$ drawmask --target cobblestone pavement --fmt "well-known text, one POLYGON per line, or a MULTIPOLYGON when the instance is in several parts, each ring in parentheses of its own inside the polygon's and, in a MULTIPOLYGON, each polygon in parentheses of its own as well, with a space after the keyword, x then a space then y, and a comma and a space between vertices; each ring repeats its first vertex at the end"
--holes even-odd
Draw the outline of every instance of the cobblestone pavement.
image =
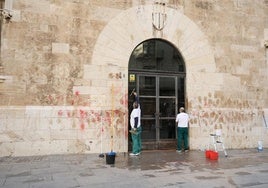
POLYGON ((106 163, 106 158, 99 157, 99 154, 71 155, 56 155, 44 156, 22 157, 4 157, 0 158, 0 188, 71 188, 80 187, 84 188, 93 187, 116 188, 124 187, 131 188, 140 187, 144 188, 159 187, 163 187, 167 188, 174 187, 184 187, 188 188, 195 187, 214 188, 225 187, 230 188, 235 187, 264 188, 268 188, 268 151, 257 152, 254 148, 247 150, 228 150, 228 157, 225 157, 220 151, 219 160, 214 160, 206 159, 204 151, 191 151, 187 153, 178 153, 175 151, 166 150, 154 151, 145 151, 139 156, 130 156, 126 153, 117 153, 114 164, 110 165, 106 163))

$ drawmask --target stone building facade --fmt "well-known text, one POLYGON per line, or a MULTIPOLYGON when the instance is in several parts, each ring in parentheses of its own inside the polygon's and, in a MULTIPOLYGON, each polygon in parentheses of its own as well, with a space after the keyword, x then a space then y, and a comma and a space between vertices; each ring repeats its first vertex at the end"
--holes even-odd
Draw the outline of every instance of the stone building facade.
MULTIPOLYGON (((112 150, 116 152, 127 152, 129 148, 128 130, 129 112, 129 60, 135 48, 147 39, 160 39, 168 42, 182 55, 185 65, 185 107, 191 118, 190 127, 190 149, 203 149, 207 147, 210 140, 209 134, 214 132, 216 128, 221 128, 225 145, 228 149, 237 148, 256 148, 258 141, 262 141, 264 147, 268 145, 268 58, 268 0, 164 0, 160 1, 142 0, 95 0, 12 0, 11 20, 2 14, 1 21, 0 110, 0 156, 15 156, 78 153, 103 153, 112 150), (160 19, 151 19, 157 4, 163 9, 160 19), (155 28, 158 24, 163 24, 161 28, 155 28)), ((4 9, 4 0, 1 5, 4 9)))

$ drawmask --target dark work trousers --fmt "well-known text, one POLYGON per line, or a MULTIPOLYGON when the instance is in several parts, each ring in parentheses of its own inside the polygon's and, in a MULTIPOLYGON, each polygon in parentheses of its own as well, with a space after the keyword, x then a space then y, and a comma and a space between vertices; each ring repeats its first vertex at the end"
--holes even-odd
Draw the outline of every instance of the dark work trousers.
POLYGON ((133 134, 135 133, 131 133, 132 141, 132 153, 136 154, 141 152, 141 146, 142 148, 141 141, 141 130, 142 132, 141 126, 137 128, 137 133, 133 134))
POLYGON ((177 150, 182 150, 182 147, 184 150, 188 150, 189 149, 188 142, 188 127, 177 127, 177 133, 178 137, 177 142, 177 150))

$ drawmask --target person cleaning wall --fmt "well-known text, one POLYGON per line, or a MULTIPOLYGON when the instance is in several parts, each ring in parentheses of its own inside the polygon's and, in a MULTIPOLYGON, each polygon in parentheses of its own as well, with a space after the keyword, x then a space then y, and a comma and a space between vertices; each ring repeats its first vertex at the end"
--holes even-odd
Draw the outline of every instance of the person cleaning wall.
POLYGON ((136 156, 140 155, 141 151, 141 130, 142 132, 141 125, 141 110, 139 102, 139 98, 136 92, 133 92, 135 99, 133 103, 133 109, 130 115, 130 121, 131 129, 129 132, 131 133, 132 143, 132 153, 129 154, 132 156, 136 156))

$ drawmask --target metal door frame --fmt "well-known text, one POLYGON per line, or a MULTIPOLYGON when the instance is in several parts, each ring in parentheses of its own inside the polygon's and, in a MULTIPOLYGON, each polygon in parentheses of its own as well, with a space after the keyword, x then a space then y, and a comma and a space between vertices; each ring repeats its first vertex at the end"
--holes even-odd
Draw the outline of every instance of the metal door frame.
MULTIPOLYGON (((160 85, 159 81, 161 77, 165 77, 174 78, 175 80, 175 106, 174 123, 175 125, 175 115, 177 114, 178 110, 178 78, 182 76, 180 74, 154 73, 143 72, 135 71, 130 71, 129 74, 135 74, 137 80, 136 81, 136 86, 137 90, 136 90, 139 96, 140 100, 145 97, 155 97, 156 101, 155 102, 155 114, 154 118, 145 118, 146 119, 154 119, 155 121, 155 135, 155 141, 151 140, 151 142, 155 143, 155 149, 159 149, 159 145, 164 141, 174 141, 176 140, 176 136, 175 136, 175 139, 161 139, 160 136, 160 119, 161 121, 160 112, 160 99, 163 98, 169 98, 168 96, 161 97, 159 91, 160 93, 160 85), (155 77, 156 91, 155 96, 153 96, 139 95, 140 87, 140 77, 143 76, 150 76, 155 77)), ((143 143, 146 142, 150 142, 150 140, 145 138, 143 138, 143 143)), ((172 97, 173 96, 169 97, 172 98, 174 98, 174 96, 172 97)), ((141 119, 145 119, 142 116, 141 119)), ((176 129, 175 130, 175 135, 176 135, 176 129)), ((146 107, 141 107, 144 108, 146 107)))

